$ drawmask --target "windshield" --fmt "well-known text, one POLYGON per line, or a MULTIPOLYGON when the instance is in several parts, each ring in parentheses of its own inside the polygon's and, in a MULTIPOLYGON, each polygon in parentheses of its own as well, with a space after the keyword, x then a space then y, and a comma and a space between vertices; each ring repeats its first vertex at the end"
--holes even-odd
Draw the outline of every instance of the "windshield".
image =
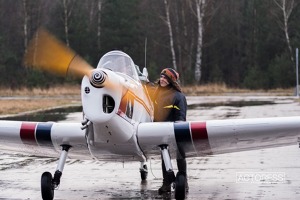
POLYGON ((97 67, 98 68, 104 68, 109 69, 115 72, 118 72, 126 74, 135 80, 139 80, 138 77, 137 71, 135 65, 130 56, 129 56, 125 53, 121 51, 113 51, 106 53, 100 60, 97 67))

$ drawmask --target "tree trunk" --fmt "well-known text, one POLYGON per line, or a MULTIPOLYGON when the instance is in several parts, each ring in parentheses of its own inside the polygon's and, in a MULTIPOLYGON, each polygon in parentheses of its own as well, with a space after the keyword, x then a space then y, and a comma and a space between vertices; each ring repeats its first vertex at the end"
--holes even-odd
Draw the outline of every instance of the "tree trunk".
POLYGON ((24 16, 24 22, 23 26, 24 34, 24 46, 25 52, 27 51, 26 48, 27 50, 28 40, 28 20, 27 5, 27 0, 23 0, 24 16))
POLYGON ((98 13, 97 26, 97 44, 99 50, 100 48, 100 43, 101 27, 101 14, 102 4, 102 0, 98 0, 98 11, 97 15, 98 13))
POLYGON ((170 18, 169 9, 169 5, 167 1, 168 0, 164 0, 165 7, 166 13, 166 20, 167 20, 166 22, 168 27, 170 40, 170 47, 172 55, 172 59, 173 67, 177 72, 176 57, 174 47, 174 42, 173 38, 172 29, 170 18))
POLYGON ((293 52, 290 41, 288 26, 288 21, 292 11, 295 6, 294 0, 290 0, 290 4, 288 8, 287 1, 288 0, 274 0, 274 1, 277 5, 282 11, 283 17, 283 28, 285 35, 285 37, 290 54, 291 60, 293 63, 294 61, 293 52))
POLYGON ((203 21, 205 6, 205 0, 195 0, 196 2, 197 15, 198 29, 197 49, 196 57, 195 70, 195 79, 196 83, 199 83, 201 79, 201 73, 202 55, 203 37, 203 29, 204 29, 203 25, 203 21))
POLYGON ((64 16, 64 27, 65 35, 66 45, 69 47, 70 46, 69 41, 69 33, 68 20, 69 16, 68 5, 68 0, 63 0, 64 16))

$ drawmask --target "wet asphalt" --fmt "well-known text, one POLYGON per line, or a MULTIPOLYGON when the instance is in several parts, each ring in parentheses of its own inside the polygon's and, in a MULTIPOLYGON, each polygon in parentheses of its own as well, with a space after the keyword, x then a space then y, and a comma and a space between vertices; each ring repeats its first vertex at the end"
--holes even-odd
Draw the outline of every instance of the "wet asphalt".
MULTIPOLYGON (((292 146, 219 155, 188 159, 188 171, 189 191, 186 199, 300 199, 300 150, 297 143, 292 146)), ((82 161, 69 159, 65 166, 59 189, 55 191, 55 199, 127 199, 174 199, 174 191, 165 195, 159 195, 157 191, 161 184, 162 178, 160 161, 152 159, 148 161, 149 172, 147 181, 141 182, 138 162, 129 163, 123 162, 82 161)), ((286 97, 243 97, 209 97, 205 98, 197 97, 188 98, 188 103, 195 106, 188 111, 188 120, 202 120, 232 118, 241 118, 283 116, 295 116, 300 114, 300 106, 296 98, 286 97), (275 103, 271 104, 238 106, 225 104, 220 102, 239 101, 261 101, 262 98, 275 103), (219 103, 214 106, 204 106, 204 102, 215 102, 219 103)), ((41 174, 45 171, 55 172, 57 159, 42 158, 9 153, 0 151, 0 199, 41 199, 40 188, 40 182, 41 174)), ((80 113, 71 113, 69 120, 77 120, 81 118, 80 113)), ((172 163, 176 172, 176 162, 172 163)))

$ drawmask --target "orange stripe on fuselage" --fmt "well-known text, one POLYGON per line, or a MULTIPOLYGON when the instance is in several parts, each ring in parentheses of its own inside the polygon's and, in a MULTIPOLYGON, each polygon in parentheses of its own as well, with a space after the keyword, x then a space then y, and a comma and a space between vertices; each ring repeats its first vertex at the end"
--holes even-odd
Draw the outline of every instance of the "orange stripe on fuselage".
POLYGON ((132 92, 129 90, 128 90, 124 97, 123 97, 121 101, 120 109, 124 112, 124 103, 126 102, 123 102, 123 99, 126 99, 124 98, 126 95, 128 98, 129 99, 133 99, 140 103, 145 109, 150 116, 151 114, 150 110, 146 104, 142 99, 137 96, 132 92))

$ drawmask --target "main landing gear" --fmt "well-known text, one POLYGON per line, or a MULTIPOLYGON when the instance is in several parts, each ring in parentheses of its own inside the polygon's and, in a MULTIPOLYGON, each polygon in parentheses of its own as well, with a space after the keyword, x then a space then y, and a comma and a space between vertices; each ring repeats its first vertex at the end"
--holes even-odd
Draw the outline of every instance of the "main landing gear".
POLYGON ((173 187, 175 191, 175 199, 185 199, 186 195, 186 186, 187 188, 186 181, 186 174, 182 173, 183 172, 178 172, 175 177, 170 157, 168 150, 168 146, 166 145, 161 145, 160 148, 161 148, 161 152, 162 158, 165 164, 165 168, 167 173, 167 179, 170 184, 173 183, 173 187))
POLYGON ((68 150, 72 147, 69 145, 62 145, 62 150, 57 167, 53 178, 52 179, 52 174, 49 172, 44 172, 41 177, 41 189, 42 199, 45 200, 53 200, 54 196, 54 190, 57 189, 60 183, 60 179, 62 175, 63 170, 66 160, 68 152, 68 150))

